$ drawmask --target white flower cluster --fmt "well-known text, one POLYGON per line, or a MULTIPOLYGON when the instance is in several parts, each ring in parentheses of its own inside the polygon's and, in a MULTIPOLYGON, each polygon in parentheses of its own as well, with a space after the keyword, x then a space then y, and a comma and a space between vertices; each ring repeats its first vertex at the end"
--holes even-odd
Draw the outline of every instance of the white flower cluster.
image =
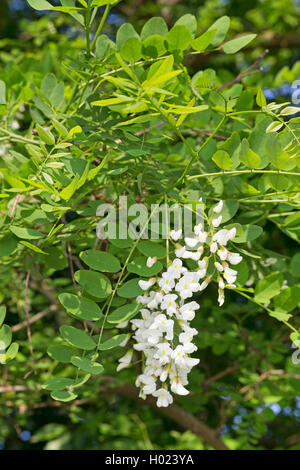
MULTIPOLYGON (((230 252, 227 247, 227 243, 236 237, 236 228, 230 230, 222 229, 215 231, 222 221, 221 211, 224 206, 221 200, 213 210, 214 215, 212 220, 207 219, 210 229, 210 233, 204 231, 203 225, 199 224, 194 227, 194 236, 184 239, 186 245, 176 245, 175 255, 176 257, 161 276, 146 281, 140 280, 139 285, 146 293, 136 299, 141 306, 141 318, 131 320, 135 343, 133 348, 144 353, 143 372, 137 377, 136 386, 140 387, 140 397, 145 398, 147 394, 157 397, 157 407, 166 407, 174 401, 170 391, 179 395, 186 395, 190 392, 184 387, 188 384, 188 375, 192 368, 198 364, 201 360, 189 356, 198 349, 193 342, 193 337, 199 332, 189 325, 200 306, 197 302, 190 300, 196 292, 203 291, 213 279, 214 271, 217 275, 219 297, 218 301, 220 306, 224 303, 224 287, 235 287, 237 272, 229 266, 238 264, 243 258, 238 254, 230 252), (191 272, 182 262, 186 259, 194 260, 197 264, 197 269, 191 272), (213 267, 211 274, 207 275, 209 264, 213 267), (154 283, 158 289, 153 290, 154 283)), ((117 370, 130 366, 134 350, 130 350, 121 360, 117 370)), ((170 237, 175 241, 182 239, 182 231, 170 231, 170 237)), ((148 258, 146 266, 151 267, 157 259, 148 258)))

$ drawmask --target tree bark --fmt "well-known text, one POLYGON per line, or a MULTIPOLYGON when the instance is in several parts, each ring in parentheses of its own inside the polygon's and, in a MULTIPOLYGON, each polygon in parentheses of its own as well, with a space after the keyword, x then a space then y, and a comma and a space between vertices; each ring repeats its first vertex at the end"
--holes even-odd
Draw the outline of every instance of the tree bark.
POLYGON ((218 437, 216 432, 194 416, 194 415, 182 409, 175 405, 171 405, 166 408, 157 408, 156 400, 150 397, 145 400, 140 399, 138 395, 138 391, 136 387, 129 385, 126 385, 111 389, 111 393, 117 393, 132 399, 141 405, 147 405, 159 411, 160 413, 169 418, 193 433, 202 439, 216 450, 229 450, 222 440, 218 437))

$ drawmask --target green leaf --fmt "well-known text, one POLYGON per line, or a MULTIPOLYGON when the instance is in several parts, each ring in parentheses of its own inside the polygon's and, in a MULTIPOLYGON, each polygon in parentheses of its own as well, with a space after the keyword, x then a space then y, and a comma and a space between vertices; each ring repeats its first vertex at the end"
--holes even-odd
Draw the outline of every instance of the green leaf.
POLYGON ((228 54, 233 54, 237 52, 243 48, 251 42, 257 35, 255 34, 248 34, 229 41, 225 43, 222 47, 225 53, 228 54))
POLYGON ((153 35, 165 36, 168 32, 168 28, 166 23, 164 19, 160 17, 153 17, 147 21, 143 27, 141 33, 141 40, 143 41, 147 38, 153 35))
POLYGON ((131 38, 134 38, 139 39, 139 35, 138 34, 130 23, 123 23, 119 29, 118 29, 116 37, 116 43, 118 50, 121 50, 122 45, 126 41, 131 38))
POLYGON ((107 321, 110 323, 116 323, 116 324, 127 321, 133 317, 134 317, 140 307, 135 303, 131 303, 133 304, 127 304, 120 307, 113 311, 108 317, 107 321))
POLYGON ((142 241, 137 245, 137 249, 143 254, 148 257, 156 257, 160 258, 166 256, 166 251, 165 247, 164 247, 158 243, 157 243, 150 241, 142 241))
POLYGON ((71 345, 80 349, 87 350, 92 350, 96 347, 95 343, 91 337, 84 331, 68 325, 64 325, 60 327, 60 332, 62 337, 71 345))
POLYGON ((300 287, 298 286, 291 286, 293 287, 288 287, 281 291, 274 299, 274 304, 275 310, 279 312, 283 312, 287 313, 292 311, 293 310, 299 305, 300 301, 300 287))
POLYGON ((121 267, 119 260, 113 255, 109 253, 98 250, 91 249, 80 253, 80 257, 84 262, 89 267, 98 271, 105 272, 116 273, 120 271, 121 267))
POLYGON ((195 16, 189 13, 187 13, 181 17, 176 21, 175 26, 178 25, 183 25, 187 26, 190 30, 194 38, 197 28, 197 21, 195 16))
POLYGON ((40 249, 40 248, 35 245, 34 245, 27 241, 22 241, 24 240, 20 241, 21 244, 33 251, 41 254, 46 254, 45 252, 40 249))
POLYGON ((217 30, 212 41, 211 42, 212 46, 216 46, 220 44, 224 39, 228 31, 230 24, 230 18, 227 16, 223 16, 217 20, 212 24, 208 30, 209 31, 213 30, 217 30))
POLYGON ((55 139, 52 133, 48 130, 42 127, 38 124, 36 124, 36 128, 39 136, 43 142, 44 142, 48 145, 55 145, 55 139))
POLYGON ((78 187, 79 181, 80 178, 78 174, 76 174, 72 181, 60 192, 60 197, 65 200, 68 201, 74 194, 78 187))
POLYGON ((0 305, 0 327, 1 327, 4 321, 6 314, 6 306, 2 305, 1 307, 0 305))
POLYGON ((113 337, 110 339, 104 342, 99 345, 99 350, 107 350, 112 349, 118 346, 126 339, 127 335, 128 334, 122 334, 113 337))
POLYGON ((123 103, 128 101, 127 99, 121 98, 110 98, 110 99, 95 101, 91 103, 92 105, 97 106, 109 106, 123 103))
POLYGON ((34 103, 35 105, 46 117, 51 119, 53 117, 54 113, 48 104, 40 98, 36 96, 34 98, 34 103))
POLYGON ((48 10, 52 8, 53 6, 52 4, 45 0, 27 0, 30 6, 36 10, 40 11, 44 10, 48 10))
POLYGON ((216 29, 211 29, 213 30, 209 30, 204 33, 199 37, 193 40, 191 44, 192 48, 197 51, 202 52, 209 46, 213 40, 215 36, 217 31, 216 29))
POLYGON ((146 277, 150 277, 154 276, 160 272, 162 270, 163 266, 159 261, 155 262, 151 268, 150 268, 146 266, 147 258, 143 257, 136 257, 127 267, 127 271, 133 273, 140 275, 138 276, 146 277))
POLYGON ((120 52, 123 58, 130 62, 135 62, 139 60, 142 56, 142 44, 139 38, 138 38, 133 37, 128 39, 122 44, 120 52))
POLYGON ((280 115, 282 116, 293 115, 299 113, 300 109, 299 107, 289 106, 288 106, 281 110, 280 115))
POLYGON ((68 133, 68 131, 65 126, 55 119, 52 119, 52 123, 54 127, 58 133, 60 137, 65 138, 67 137, 68 133))
POLYGON ((266 99, 261 88, 259 88, 256 97, 256 102, 259 107, 264 107, 268 104, 267 103, 266 99))
POLYGON ((58 296, 60 302, 67 311, 69 313, 79 319, 84 320, 96 321, 102 318, 103 314, 99 306, 93 301, 84 297, 80 297, 73 294, 63 293, 58 296))
POLYGON ((128 281, 124 283, 121 287, 117 289, 117 293, 120 297, 131 298, 136 297, 143 294, 144 292, 139 286, 138 284, 139 278, 135 278, 128 281))
POLYGON ((102 299, 106 298, 110 295, 112 290, 110 281, 106 276, 97 272, 85 270, 80 270, 75 273, 75 279, 86 291, 86 292, 94 297, 102 299))
POLYGON ((96 42, 95 50, 97 58, 101 59, 105 57, 109 52, 113 52, 116 48, 116 46, 114 42, 109 39, 107 35, 103 34, 98 37, 98 38, 96 42))
POLYGON ((72 392, 68 391, 54 391, 50 394, 53 399, 58 401, 67 402, 71 401, 77 398, 78 395, 72 392))
POLYGON ((213 213, 213 209, 214 205, 210 210, 209 213, 209 217, 211 218, 215 218, 219 216, 222 216, 222 223, 224 223, 228 221, 234 217, 238 210, 239 206, 239 202, 235 199, 225 199, 227 200, 223 200, 223 206, 221 212, 218 214, 213 213))
POLYGON ((257 168, 261 164, 261 160, 258 154, 251 150, 248 141, 245 137, 242 141, 239 156, 240 161, 245 164, 245 166, 251 169, 257 168))
POLYGON ((48 348, 47 352, 50 357, 56 361, 64 363, 68 363, 71 361, 71 357, 75 355, 77 350, 68 346, 57 344, 59 345, 53 345, 48 348))
POLYGON ((212 159, 216 164, 218 167, 224 170, 228 170, 232 169, 233 165, 233 163, 229 155, 226 151, 222 150, 218 150, 213 156, 212 159))
POLYGON ((0 350, 2 350, 6 348, 10 345, 12 338, 12 333, 11 329, 8 325, 4 324, 0 329, 0 350))
POLYGON ((287 169, 289 166, 290 162, 290 158, 288 154, 288 153, 281 149, 280 150, 279 152, 276 152, 274 148, 274 152, 269 152, 268 154, 270 161, 276 169, 282 170, 283 169, 287 169))
POLYGON ((165 42, 163 37, 159 35, 155 34, 157 35, 152 35, 146 38, 143 42, 143 46, 142 48, 144 55, 151 56, 149 57, 155 58, 159 57, 165 53, 166 51, 165 42))
POLYGON ((4 81, 0 80, 0 104, 5 105, 6 103, 6 85, 4 81))
POLYGON ((270 316, 275 318, 279 321, 284 322, 288 321, 291 316, 292 315, 281 312, 276 311, 272 312, 269 312, 269 314, 270 316))
POLYGON ((104 372, 104 368, 102 365, 87 358, 79 357, 80 356, 76 356, 72 357, 71 362, 73 365, 86 372, 93 375, 98 375, 104 372))
POLYGON ((19 350, 19 344, 14 342, 9 346, 5 354, 5 361, 6 363, 11 360, 12 360, 16 357, 19 350))
POLYGON ((187 26, 183 25, 176 25, 167 33, 166 38, 166 40, 168 45, 168 49, 171 51, 175 51, 177 50, 182 51, 188 48, 189 47, 192 40, 192 34, 190 30, 187 26))
POLYGON ((300 253, 297 253, 292 257, 290 265, 291 272, 293 276, 298 277, 300 276, 300 253))
POLYGON ((11 232, 19 238, 24 239, 40 239, 44 237, 44 235, 40 232, 36 230, 28 228, 23 227, 11 226, 10 228, 11 232))
POLYGON ((239 226, 236 237, 234 239, 234 243, 244 243, 255 240, 257 238, 263 233, 263 231, 262 227, 255 225, 244 225, 234 224, 231 226, 226 227, 228 228, 237 225, 239 226))
POLYGON ((117 2, 115 1, 117 0, 93 0, 91 6, 94 7, 100 7, 106 5, 110 5, 117 2))
POLYGON ((275 133, 279 131, 284 125, 284 124, 278 121, 274 121, 267 127, 266 131, 267 135, 269 133, 275 133))
POLYGON ((0 240, 0 258, 4 256, 8 256, 17 248, 18 244, 18 238, 17 238, 11 233, 4 235, 0 240))
POLYGON ((255 300, 261 303, 269 303, 270 299, 280 292, 281 287, 283 282, 283 275, 280 273, 272 273, 259 280, 255 289, 255 300))
POLYGON ((59 271, 65 269, 68 265, 67 259, 63 249, 59 249, 56 245, 51 247, 46 248, 47 252, 47 256, 42 258, 43 261, 47 267, 56 270, 54 271, 59 271))
POLYGON ((67 387, 68 387, 73 384, 73 379, 69 378, 51 378, 42 385, 42 388, 54 391, 63 390, 67 387))

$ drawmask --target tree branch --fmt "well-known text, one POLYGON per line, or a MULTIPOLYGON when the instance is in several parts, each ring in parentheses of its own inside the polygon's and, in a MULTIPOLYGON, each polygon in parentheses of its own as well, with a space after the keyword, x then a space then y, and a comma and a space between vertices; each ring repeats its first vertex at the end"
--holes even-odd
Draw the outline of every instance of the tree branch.
POLYGON ((243 78, 252 74, 255 73, 262 71, 262 67, 259 66, 260 63, 269 51, 267 48, 257 59, 256 61, 242 72, 237 75, 234 79, 224 84, 217 89, 220 91, 233 85, 240 82, 243 78))

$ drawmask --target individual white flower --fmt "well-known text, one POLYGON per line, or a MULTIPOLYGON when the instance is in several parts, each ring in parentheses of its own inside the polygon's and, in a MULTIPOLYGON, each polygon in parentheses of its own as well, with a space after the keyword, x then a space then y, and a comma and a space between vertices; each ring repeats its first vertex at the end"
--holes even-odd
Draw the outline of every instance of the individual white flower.
POLYGON ((224 247, 220 249, 217 252, 218 255, 221 260, 224 261, 226 260, 229 253, 229 251, 224 247))
POLYGON ((200 259, 201 255, 201 253, 199 251, 193 252, 186 250, 185 250, 182 255, 181 257, 184 259, 191 259, 195 261, 198 261, 200 259))
POLYGON ((141 389, 144 394, 152 394, 156 389, 156 385, 155 380, 152 376, 148 376, 144 374, 142 374, 138 376, 136 382, 136 386, 138 386, 142 385, 141 389))
POLYGON ((194 343, 190 342, 187 342, 183 344, 183 348, 185 353, 187 354, 191 354, 196 351, 197 351, 198 348, 197 347, 194 343))
POLYGON ((119 359, 119 364, 116 370, 119 371, 125 368, 128 368, 130 365, 132 359, 133 353, 133 349, 129 349, 126 354, 119 359))
POLYGON ((242 260, 243 259, 242 256, 237 253, 235 253, 229 252, 227 258, 228 262, 231 264, 235 265, 239 264, 242 260))
POLYGON ((211 221, 214 228, 216 228, 221 224, 222 220, 222 216, 217 217, 219 218, 212 219, 212 221, 211 221))
POLYGON ((200 359, 198 358, 196 358, 186 357, 185 361, 186 363, 186 367, 188 368, 188 372, 189 371, 194 367, 200 363, 200 359))
POLYGON ((168 315, 172 315, 177 312, 177 308, 176 299, 179 297, 175 294, 167 294, 162 298, 161 307, 162 310, 166 310, 168 315))
POLYGON ((149 268, 151 268, 155 263, 157 259, 157 258, 148 257, 146 262, 146 266, 149 268))
POLYGON ((170 362, 172 353, 173 351, 171 348, 169 343, 167 342, 163 342, 165 343, 160 343, 156 345, 156 353, 154 356, 159 362, 159 363, 163 365, 170 362))
POLYGON ((161 388, 152 393, 154 397, 157 397, 157 406, 160 407, 167 407, 171 404, 173 403, 173 398, 171 394, 165 388, 161 388))
POLYGON ((180 316, 183 320, 188 321, 190 321, 194 319, 195 315, 195 310, 199 309, 200 307, 198 303, 194 301, 187 303, 180 307, 179 311, 181 315, 180 316))
POLYGON ((187 358, 185 350, 183 345, 178 345, 172 353, 172 356, 171 356, 177 366, 184 368, 186 364, 186 358, 187 358))
POLYGON ((125 328, 128 326, 129 320, 123 322, 121 322, 116 325, 116 328, 120 329, 125 328))
POLYGON ((162 272, 162 277, 159 281, 159 287, 166 293, 168 293, 174 288, 175 284, 174 275, 168 272, 164 272, 163 274, 162 272))
POLYGON ((233 240, 235 238, 236 234, 236 228, 234 227, 230 230, 222 229, 215 233, 213 237, 213 241, 217 242, 218 244, 222 246, 226 246, 229 240, 233 240))
POLYGON ((195 328, 193 328, 187 327, 183 332, 179 334, 179 341, 183 344, 185 344, 191 342, 193 338, 198 332, 195 328))
POLYGON ((155 309, 157 309, 162 300, 163 296, 160 292, 156 292, 152 291, 150 293, 150 300, 148 300, 147 307, 152 310, 155 309))
POLYGON ((233 284, 236 280, 237 275, 237 271, 234 270, 228 267, 225 267, 224 270, 224 277, 228 284, 233 284))
POLYGON ((216 268, 219 272, 222 272, 224 269, 222 265, 223 264, 218 263, 220 262, 215 262, 214 264, 216 268))
POLYGON ((221 199, 218 204, 213 208, 213 212, 217 213, 217 214, 221 212, 223 208, 223 202, 221 199))
POLYGON ((189 393, 189 392, 182 384, 181 378, 179 377, 175 377, 171 384, 171 391, 179 395, 188 395, 189 393))
POLYGON ((173 340, 174 335, 173 331, 174 327, 174 321, 172 320, 167 319, 167 317, 163 314, 158 314, 151 326, 149 330, 153 330, 153 329, 158 331, 161 333, 165 332, 166 334, 166 339, 169 340, 173 340))
POLYGON ((149 330, 145 331, 145 336, 149 345, 153 345, 151 346, 158 344, 160 340, 162 337, 162 333, 161 329, 157 328, 152 328, 154 329, 149 328, 149 330))
POLYGON ((182 258, 186 250, 186 247, 184 246, 182 247, 181 245, 175 252, 176 257, 178 258, 182 258))
POLYGON ((202 233, 203 226, 202 223, 198 223, 198 224, 194 226, 194 232, 197 237, 200 233, 202 233))
POLYGON ((202 291, 206 289, 211 280, 212 276, 208 276, 207 279, 204 280, 201 284, 199 290, 202 291))
POLYGON ((178 241, 182 236, 182 230, 180 229, 176 231, 175 230, 171 230, 169 236, 170 234, 170 236, 174 241, 178 241))
POLYGON ((147 281, 143 280, 139 280, 138 282, 139 286, 141 289, 146 291, 147 290, 155 283, 155 279, 151 278, 151 279, 147 281))
POLYGON ((125 338, 119 345, 119 346, 124 347, 125 347, 130 338, 131 334, 127 334, 125 338))
POLYGON ((210 247, 210 251, 211 253, 215 253, 218 249, 218 245, 214 240, 212 243, 211 241, 210 247))
POLYGON ((223 289, 218 289, 218 302, 219 306, 222 306, 223 305, 225 300, 224 291, 223 289))
POLYGON ((176 258, 168 268, 167 272, 171 274, 172 275, 174 279, 176 279, 180 278, 182 273, 188 270, 186 269, 188 268, 183 267, 182 259, 176 258))
POLYGON ((178 292, 182 300, 190 297, 194 294, 193 293, 198 291, 200 287, 199 282, 199 277, 197 273, 198 272, 186 272, 182 277, 176 285, 174 289, 178 292))
POLYGON ((197 239, 199 242, 200 243, 205 243, 207 238, 208 234, 207 232, 204 232, 200 230, 196 230, 196 226, 195 225, 194 231, 198 232, 196 233, 197 239))
POLYGON ((197 238, 195 237, 196 238, 185 237, 184 242, 185 240, 186 245, 191 248, 194 248, 199 242, 197 238))
POLYGON ((236 234, 236 228, 234 227, 229 231, 230 233, 230 238, 228 239, 233 240, 235 238, 236 234))
POLYGON ((217 277, 219 278, 217 279, 219 288, 220 289, 224 290, 225 288, 225 284, 222 278, 221 277, 217 277))

